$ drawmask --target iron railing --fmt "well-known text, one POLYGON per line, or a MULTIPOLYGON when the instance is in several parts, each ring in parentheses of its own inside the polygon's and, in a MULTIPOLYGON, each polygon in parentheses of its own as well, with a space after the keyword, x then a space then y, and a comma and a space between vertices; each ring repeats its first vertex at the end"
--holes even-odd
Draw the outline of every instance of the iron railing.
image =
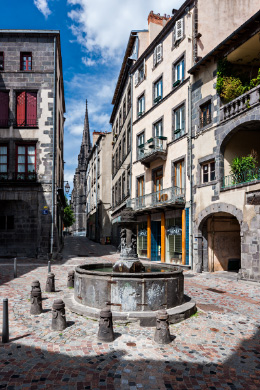
POLYGON ((37 180, 37 173, 35 172, 22 173, 14 172, 10 172, 6 173, 4 172, 0 172, 0 182, 12 181, 19 182, 36 182, 37 180))
POLYGON ((140 160, 156 152, 166 152, 166 147, 167 137, 159 136, 160 137, 155 137, 151 138, 145 143, 141 145, 138 146, 137 155, 137 160, 140 160))
POLYGON ((159 191, 150 193, 136 198, 130 199, 127 202, 127 207, 130 207, 136 210, 151 207, 161 206, 169 204, 178 203, 185 203, 185 189, 174 186, 166 189, 163 189, 159 191))
POLYGON ((258 180, 260 180, 260 168, 256 168, 258 169, 249 170, 239 173, 226 176, 223 177, 222 189, 223 188, 228 188, 233 187, 240 184, 252 183, 258 180))

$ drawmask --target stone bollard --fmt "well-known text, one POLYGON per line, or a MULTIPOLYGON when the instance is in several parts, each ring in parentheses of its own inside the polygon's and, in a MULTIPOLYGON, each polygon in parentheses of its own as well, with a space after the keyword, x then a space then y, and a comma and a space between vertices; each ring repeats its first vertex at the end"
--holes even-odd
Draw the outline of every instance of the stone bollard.
POLYGON ((70 271, 69 270, 68 275, 67 287, 74 287, 74 276, 75 272, 74 271, 70 271))
POLYGON ((154 341, 160 344, 167 344, 171 342, 171 338, 169 330, 169 326, 168 319, 169 317, 166 310, 159 310, 156 317, 156 328, 155 332, 154 341))
POLYGON ((30 314, 37 315, 42 313, 42 302, 41 291, 40 287, 34 287, 31 292, 31 303, 30 314))
POLYGON ((52 273, 48 273, 46 284, 46 288, 45 291, 48 292, 55 292, 55 275, 52 273))
POLYGON ((67 326, 65 312, 65 305, 62 299, 55 299, 52 308, 52 330, 56 330, 59 331, 64 330, 67 326))
MULTIPOLYGON (((35 291, 37 290, 35 289, 40 289, 41 292, 41 288, 40 283, 38 280, 34 280, 31 285, 31 299, 32 297, 32 292, 35 291)), ((41 298, 42 300, 42 295, 41 298)))
POLYGON ((109 308, 105 308, 100 311, 100 317, 98 335, 98 339, 102 341, 109 342, 114 341, 114 335, 112 317, 112 313, 109 308))

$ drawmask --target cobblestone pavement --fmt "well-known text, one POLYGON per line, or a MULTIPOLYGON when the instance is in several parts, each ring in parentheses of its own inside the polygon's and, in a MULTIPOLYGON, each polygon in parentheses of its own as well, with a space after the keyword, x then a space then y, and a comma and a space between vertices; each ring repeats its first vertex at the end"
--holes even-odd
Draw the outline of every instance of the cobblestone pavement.
POLYGON ((54 298, 61 297, 69 291, 66 285, 67 273, 73 266, 83 263, 87 260, 95 262, 114 261, 118 258, 114 248, 95 244, 82 237, 67 237, 63 260, 53 262, 52 269, 56 276, 56 293, 44 293, 47 273, 47 264, 31 259, 18 260, 18 278, 14 279, 12 261, 2 259, 0 263, 0 322, 2 326, 2 298, 9 297, 10 343, 0 345, 0 389, 90 389, 94 390, 111 389, 217 389, 260 389, 260 285, 239 281, 232 275, 225 273, 205 274, 196 274, 191 271, 185 272, 185 292, 196 300, 199 312, 184 322, 170 326, 173 342, 165 347, 153 342, 154 328, 142 328, 136 323, 119 323, 115 325, 116 339, 113 343, 101 343, 97 339, 98 322, 76 315, 67 310, 66 315, 68 323, 67 329, 61 332, 51 331, 51 308, 54 298), (42 287, 44 312, 38 316, 31 316, 29 296, 31 281, 39 278, 42 287))

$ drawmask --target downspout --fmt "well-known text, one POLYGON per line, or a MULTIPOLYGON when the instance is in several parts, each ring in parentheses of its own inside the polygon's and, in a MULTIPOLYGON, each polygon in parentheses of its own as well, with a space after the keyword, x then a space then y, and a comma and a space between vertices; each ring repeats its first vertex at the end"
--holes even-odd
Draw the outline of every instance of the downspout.
POLYGON ((56 193, 55 182, 56 160, 56 76, 57 78, 56 71, 56 63, 57 59, 56 46, 56 37, 54 37, 54 75, 53 73, 54 79, 54 86, 53 107, 53 151, 52 172, 52 211, 51 234, 50 253, 52 258, 53 253, 54 237, 54 231, 55 209, 55 199, 56 193))
POLYGON ((193 221, 192 217, 193 211, 193 190, 192 169, 193 162, 192 155, 192 134, 191 111, 192 103, 191 88, 191 84, 189 84, 188 91, 188 131, 189 135, 188 139, 189 139, 188 149, 190 166, 189 165, 190 171, 189 173, 190 177, 190 202, 189 223, 189 235, 190 233, 189 242, 189 263, 191 267, 192 270, 193 268, 193 221))
POLYGON ((95 238, 97 242, 98 230, 99 232, 98 221, 98 144, 96 143, 96 176, 96 207, 95 230, 95 238))
POLYGON ((133 127, 132 129, 133 123, 133 76, 134 75, 130 74, 131 92, 131 112, 130 129, 131 133, 130 142, 131 149, 130 156, 130 186, 129 184, 130 199, 131 201, 132 187, 132 159, 133 137, 133 127))

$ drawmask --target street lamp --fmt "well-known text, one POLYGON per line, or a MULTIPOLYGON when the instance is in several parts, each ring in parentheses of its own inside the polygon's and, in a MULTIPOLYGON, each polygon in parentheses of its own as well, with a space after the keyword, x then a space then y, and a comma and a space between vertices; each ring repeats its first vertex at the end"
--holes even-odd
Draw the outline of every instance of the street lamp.
POLYGON ((70 186, 68 181, 67 181, 65 186, 65 190, 66 194, 68 194, 70 190, 70 186))

